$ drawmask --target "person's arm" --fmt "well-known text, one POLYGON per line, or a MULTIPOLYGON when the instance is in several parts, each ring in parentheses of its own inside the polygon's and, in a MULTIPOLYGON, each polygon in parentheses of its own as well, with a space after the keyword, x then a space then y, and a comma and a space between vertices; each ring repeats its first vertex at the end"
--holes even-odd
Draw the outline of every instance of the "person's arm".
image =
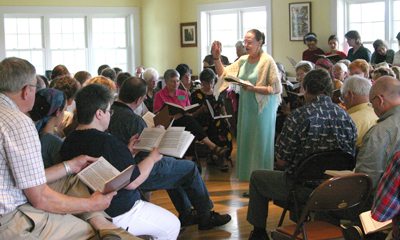
POLYGON ((161 110, 162 107, 164 103, 161 96, 163 90, 160 90, 160 91, 156 93, 154 97, 153 108, 153 112, 156 113, 161 110))
POLYGON ((138 188, 148 177, 155 163, 159 161, 162 157, 162 156, 157 149, 153 149, 153 151, 143 160, 138 164, 137 163, 137 167, 139 167, 140 173, 140 175, 132 182, 124 189, 131 190, 138 188))
POLYGON ((274 93, 274 90, 272 86, 243 86, 241 87, 248 91, 253 91, 253 92, 265 95, 272 94, 274 93))
POLYGON ((217 41, 214 41, 212 45, 212 55, 214 62, 216 72, 218 76, 221 76, 224 72, 224 68, 223 64, 221 60, 221 43, 217 41))
POLYGON ((42 184, 34 187, 28 188, 23 190, 25 194, 32 206, 38 209, 48 212, 63 214, 74 214, 86 212, 101 211, 105 209, 109 206, 112 199, 116 192, 112 192, 105 195, 98 192, 93 193, 89 198, 81 198, 71 197, 57 192, 53 190, 46 184, 42 184))
POLYGON ((79 172, 88 165, 93 162, 97 160, 97 158, 90 157, 85 155, 82 155, 77 157, 63 163, 57 164, 48 168, 45 169, 46 178, 48 183, 54 182, 55 181, 70 174, 75 174, 79 172), (71 172, 67 173, 67 170, 71 172))

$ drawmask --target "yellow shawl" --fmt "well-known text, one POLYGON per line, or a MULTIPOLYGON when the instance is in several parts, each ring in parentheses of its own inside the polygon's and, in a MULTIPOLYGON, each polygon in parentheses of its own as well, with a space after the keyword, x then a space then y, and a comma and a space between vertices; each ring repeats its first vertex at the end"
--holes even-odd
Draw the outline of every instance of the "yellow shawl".
MULTIPOLYGON (((282 87, 280 79, 280 75, 274 60, 271 56, 265 53, 262 53, 259 60, 258 65, 258 78, 255 86, 271 86, 274 90, 273 94, 279 94, 279 103, 281 100, 280 96, 282 89, 282 87)), ((229 83, 224 80, 225 75, 238 76, 240 68, 248 59, 248 55, 244 55, 235 62, 228 66, 224 68, 224 73, 220 76, 218 81, 214 88, 214 94, 216 97, 229 86, 229 83)), ((256 100, 258 104, 258 112, 261 113, 267 104, 269 100, 269 95, 255 93, 256 100)))

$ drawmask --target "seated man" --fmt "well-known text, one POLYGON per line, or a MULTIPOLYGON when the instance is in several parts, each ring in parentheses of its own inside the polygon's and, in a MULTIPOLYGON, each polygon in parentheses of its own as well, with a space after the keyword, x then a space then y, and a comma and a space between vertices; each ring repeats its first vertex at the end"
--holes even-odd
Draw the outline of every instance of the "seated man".
POLYGON ((355 76, 348 77, 341 88, 341 93, 344 104, 350 116, 354 122, 356 126, 357 130, 357 137, 356 146, 358 150, 361 146, 363 137, 366 133, 372 126, 376 124, 378 118, 375 113, 369 101, 369 95, 370 89, 372 85, 370 80, 363 77, 355 76))
POLYGON ((301 160, 314 153, 340 149, 344 152, 355 155, 356 127, 348 114, 342 109, 332 102, 330 96, 332 92, 333 85, 329 74, 325 69, 311 70, 305 77, 303 84, 305 92, 304 96, 307 104, 295 110, 288 116, 281 133, 275 145, 276 151, 277 165, 284 169, 284 171, 258 170, 253 172, 250 181, 250 198, 247 216, 247 220, 255 227, 249 239, 268 239, 266 231, 266 219, 268 216, 268 202, 272 200, 286 201, 293 181, 291 177, 296 167, 300 164, 301 160))
MULTIPOLYGON (((198 229, 203 230, 226 224, 231 218, 228 214, 221 215, 211 210, 213 205, 210 199, 208 191, 200 175, 196 166, 192 161, 184 160, 177 160, 171 157, 163 157, 153 168, 148 179, 139 188, 148 191, 162 189, 166 189, 177 211, 178 211, 182 226, 193 225, 191 224, 199 223, 198 229), (192 216, 192 204, 199 218, 197 222, 196 216, 192 216)), ((147 125, 142 118, 133 111, 141 105, 146 96, 146 83, 141 79, 133 77, 125 80, 121 88, 118 98, 112 106, 113 113, 108 130, 118 138, 122 140, 125 144, 129 144, 129 139, 136 134, 140 134, 147 125)), ((136 154, 136 161, 142 161, 141 154, 136 154)))
POLYGON ((85 154, 96 157, 102 156, 121 172, 131 165, 135 167, 130 178, 130 183, 123 189, 119 190, 109 206, 105 211, 112 217, 113 223, 135 235, 149 235, 159 239, 176 239, 179 233, 180 228, 180 224, 176 216, 164 209, 148 202, 141 201, 137 188, 145 181, 149 174, 155 163, 161 159, 159 152, 155 149, 142 161, 136 165, 133 159, 131 150, 123 143, 108 133, 103 132, 108 128, 111 114, 111 102, 113 98, 111 91, 104 86, 96 84, 91 84, 81 89, 76 96, 76 113, 78 124, 77 128, 66 138, 60 150, 60 155, 62 159, 67 159, 78 155, 85 154))
MULTIPOLYGON (((102 214, 93 214, 91 218, 87 219, 91 225, 71 214, 100 211, 108 207, 116 192, 103 195, 98 192, 86 197, 73 197, 58 193, 50 188, 47 184, 58 180, 58 185, 68 189, 74 186, 75 182, 69 182, 65 181, 67 175, 78 172, 89 163, 96 160, 92 157, 80 156, 68 161, 56 165, 45 170, 43 164, 40 143, 35 126, 30 118, 25 114, 32 108, 35 99, 36 79, 36 74, 34 66, 25 60, 17 58, 7 58, 0 62, 0 141, 2 145, 0 152, 0 239, 24 239, 28 238, 43 239, 88 239, 95 236, 92 226, 97 229, 117 228, 106 220, 102 214)), ((103 237, 111 237, 104 234, 99 234, 103 237)), ((113 229, 114 233, 122 230, 113 229)), ((112 239, 122 239, 118 237, 112 239)))

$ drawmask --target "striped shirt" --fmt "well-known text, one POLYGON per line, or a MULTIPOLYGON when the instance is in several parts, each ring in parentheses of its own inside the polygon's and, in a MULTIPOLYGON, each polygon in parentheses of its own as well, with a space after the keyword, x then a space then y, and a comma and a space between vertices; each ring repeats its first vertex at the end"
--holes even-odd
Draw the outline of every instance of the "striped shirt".
POLYGON ((4 94, 0 93, 0 158, 0 216, 15 210, 20 205, 27 203, 27 199, 22 190, 46 183, 45 175, 41 152, 41 148, 38 134, 32 120, 19 110, 16 104, 4 94))

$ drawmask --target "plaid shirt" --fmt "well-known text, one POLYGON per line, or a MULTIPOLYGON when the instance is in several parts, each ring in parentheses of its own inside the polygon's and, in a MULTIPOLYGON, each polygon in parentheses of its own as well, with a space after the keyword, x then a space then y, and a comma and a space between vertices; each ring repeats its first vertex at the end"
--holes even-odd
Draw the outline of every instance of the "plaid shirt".
POLYGON ((392 160, 387 167, 378 185, 377 192, 375 196, 374 203, 372 209, 372 216, 375 220, 380 221, 384 221, 392 219, 394 228, 393 230, 394 236, 400 237, 399 235, 400 205, 400 151, 394 155, 392 160))
POLYGON ((13 101, 5 95, 0 92, 0 184, 0 215, 6 214, 14 210, 19 206, 28 202, 23 190, 25 189, 37 186, 46 183, 44 167, 41 152, 41 147, 39 137, 36 129, 31 119, 21 112, 13 101))
POLYGON ((303 158, 315 153, 340 149, 343 151, 353 155, 355 154, 355 143, 357 135, 357 131, 355 126, 349 115, 342 109, 332 102, 329 96, 319 95, 313 102, 294 110, 288 117, 285 122, 280 136, 275 145, 277 159, 280 159, 288 163, 286 171, 290 176, 293 172, 303 158))

